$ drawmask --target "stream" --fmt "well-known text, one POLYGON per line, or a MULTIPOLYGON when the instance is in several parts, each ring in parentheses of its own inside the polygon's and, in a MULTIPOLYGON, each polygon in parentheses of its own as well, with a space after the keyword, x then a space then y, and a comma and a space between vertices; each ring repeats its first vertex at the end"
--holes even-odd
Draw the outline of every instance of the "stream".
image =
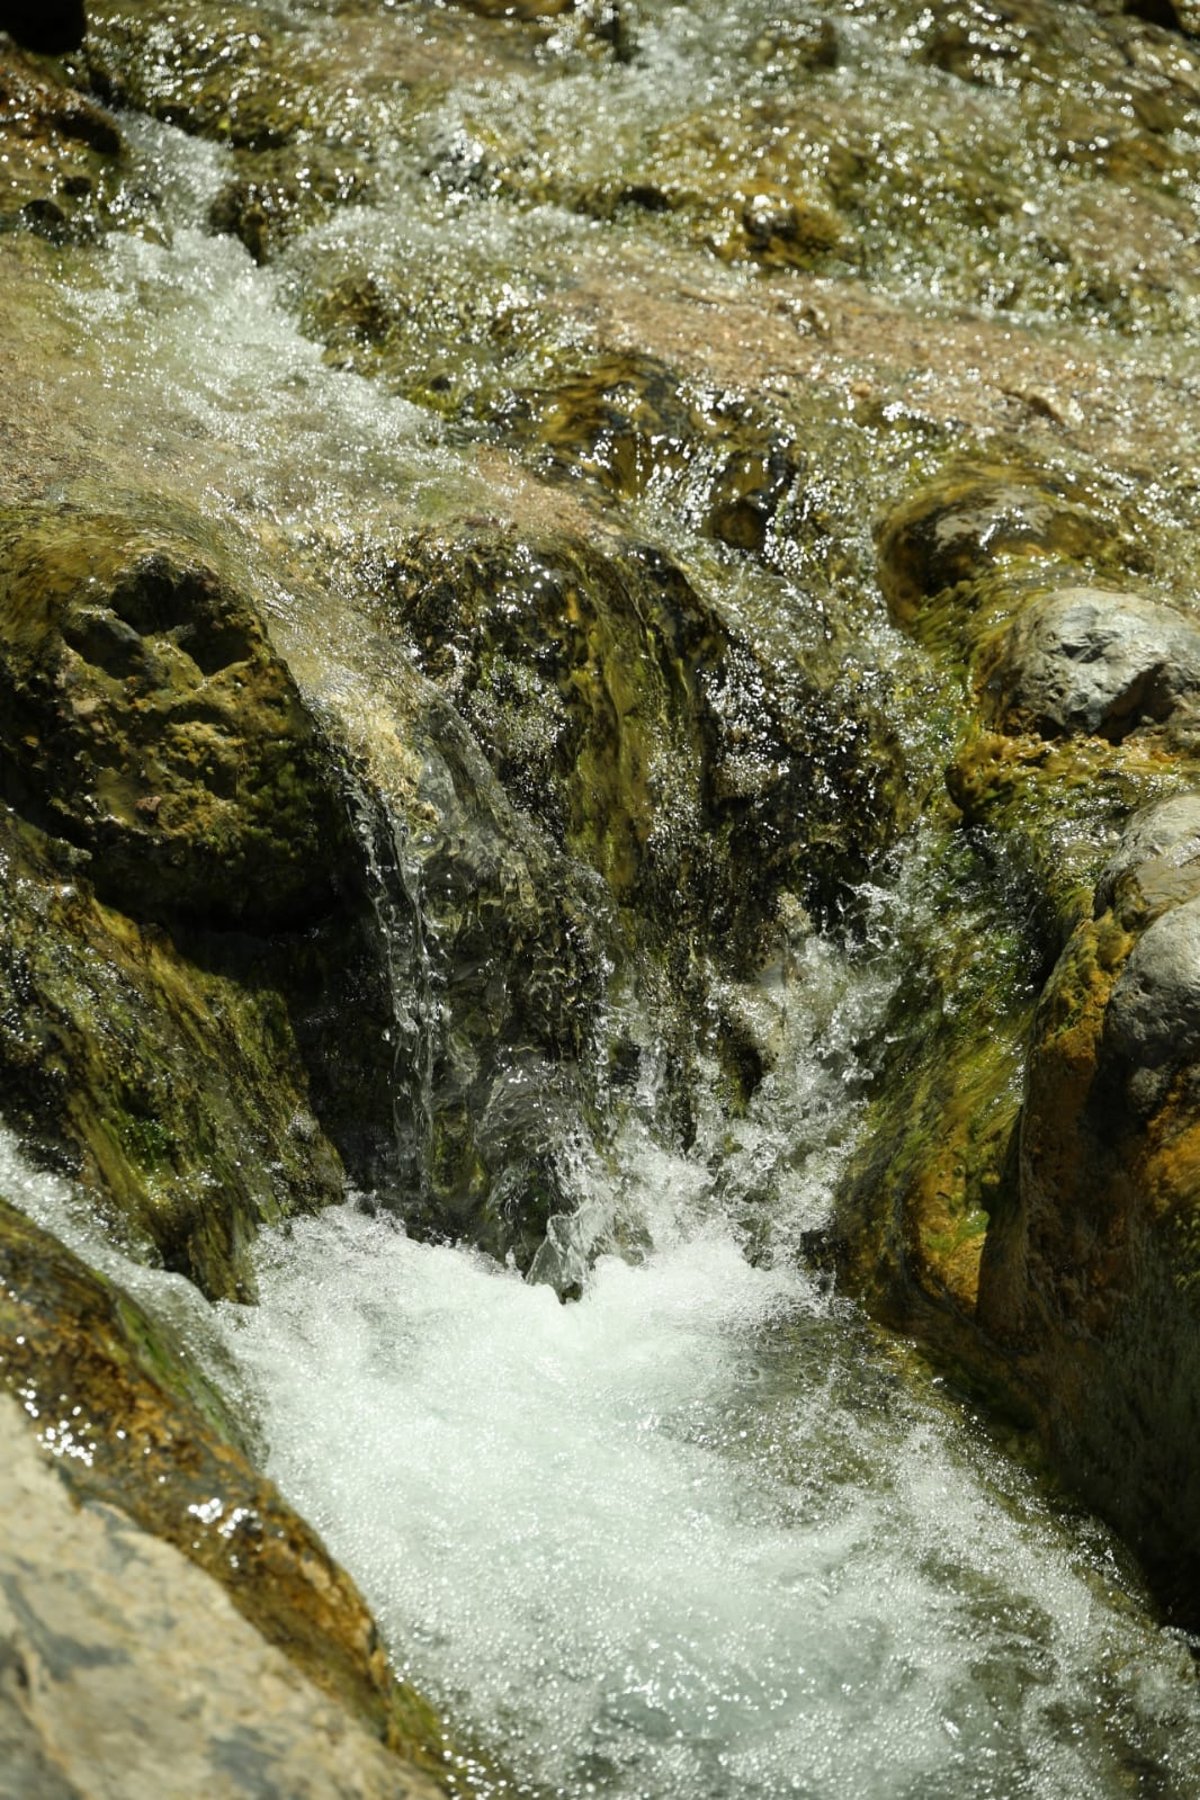
MULTIPOLYGON (((570 1150, 581 1293, 569 1302, 473 1247, 414 1238, 367 1193, 260 1235, 257 1306, 208 1305, 185 1281, 125 1259, 74 1187, 29 1168, 6 1133, 0 1146, 5 1192, 177 1327, 254 1423, 270 1474, 361 1586, 401 1671, 506 1773, 477 1779, 479 1800, 784 1800, 1186 1800, 1200 1791, 1200 1698, 1191 1639, 1161 1625, 1127 1551, 1077 1504, 1052 1489, 907 1343, 887 1340, 810 1255, 855 1142, 913 942, 936 945, 946 924, 920 820, 856 890, 857 929, 823 935, 809 919, 741 1000, 769 1022, 774 1058, 743 1112, 724 1103, 716 1070, 700 1061, 688 1144, 662 1129, 668 1053, 628 990, 606 996, 611 1012, 629 1009, 643 1050, 636 1087, 600 1149, 581 1134, 570 1150)), ((1084 229, 1084 183, 1037 190, 1033 139, 1006 162, 1006 205, 980 236, 962 186, 975 156, 997 155, 1004 85, 964 87, 962 129, 928 109, 935 77, 906 55, 923 14, 878 30, 880 7, 841 8, 843 137, 888 104, 896 120, 859 187, 864 218, 899 169, 929 227, 914 250, 879 213, 829 280, 864 277, 862 345, 826 344, 820 306, 793 326, 802 377, 754 347, 763 271, 733 257, 711 257, 644 193, 636 216, 562 198, 629 179, 650 112, 676 117, 675 168, 690 142, 680 120, 706 111, 716 165, 722 121, 782 90, 816 41, 812 15, 713 5, 644 7, 633 63, 589 64, 564 23, 529 75, 498 65, 396 112, 382 48, 393 8, 301 9, 313 56, 358 55, 377 78, 342 95, 348 142, 375 146, 374 200, 304 230, 266 267, 208 224, 232 151, 142 115, 122 114, 147 227, 101 244, 14 247, 9 303, 24 332, 35 314, 50 348, 28 377, 40 492, 96 505, 132 493, 199 500, 211 525, 244 545, 272 602, 272 629, 309 701, 368 746, 386 692, 372 614, 355 589, 355 557, 372 535, 525 504, 533 465, 516 444, 523 396, 625 304, 662 348, 685 340, 670 297, 699 282, 686 330, 732 308, 760 398, 824 367, 839 398, 823 412, 800 393, 790 428, 824 475, 792 547, 752 562, 699 530, 710 465, 652 443, 648 471, 622 489, 595 444, 574 489, 687 562, 746 630, 831 656, 857 683, 904 694, 898 729, 919 779, 940 765, 942 718, 932 684, 867 578, 872 508, 939 434, 976 428, 980 381, 954 369, 918 396, 893 345, 896 389, 867 367, 875 302, 882 346, 901 314, 935 336, 1022 317, 1030 366, 1117 370, 1086 426, 1111 447, 1111 491, 1124 493, 1194 405, 1193 378, 1169 335, 1194 323, 1200 287, 1154 285, 1172 247, 1146 233, 1123 340, 1109 341, 1093 304, 1058 303, 1034 236, 1084 229), (321 342, 305 297, 361 268, 414 268, 413 326, 385 367, 359 339, 321 342), (514 320, 499 376, 465 300, 514 320), (569 177, 547 195, 537 185, 547 143, 570 140, 569 177), (1157 380, 1177 410, 1155 414, 1138 384, 1157 380), (448 299, 441 319, 429 267, 444 258, 448 299), (487 170, 521 170, 520 206, 487 170), (863 420, 862 371, 879 385, 863 420)), ((739 346, 714 331, 691 403, 717 425, 739 346)), ((1182 569, 1193 487, 1146 493, 1182 569)), ((433 9, 427 53, 483 54, 451 9, 433 9)), ((828 175, 815 128, 805 164, 817 185, 828 175)), ((1057 401, 1034 370, 1037 419, 1057 401)))

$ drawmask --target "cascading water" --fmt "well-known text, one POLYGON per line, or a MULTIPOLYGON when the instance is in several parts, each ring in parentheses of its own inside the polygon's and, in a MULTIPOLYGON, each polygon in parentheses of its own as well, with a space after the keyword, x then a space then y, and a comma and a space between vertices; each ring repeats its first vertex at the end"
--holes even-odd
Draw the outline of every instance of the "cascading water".
MULTIPOLYGON (((696 1141, 685 1153, 654 1130, 659 1073, 642 1019, 642 1078, 603 1154, 569 1145, 579 1239, 607 1242, 614 1219, 637 1254, 599 1256, 574 1304, 470 1249, 416 1242, 356 1201, 261 1239, 257 1307, 209 1309, 181 1279, 137 1267, 104 1243, 71 1189, 27 1170, 4 1142, 3 1189, 160 1310, 257 1420, 273 1475, 362 1585, 403 1668, 512 1775, 481 1792, 621 1800, 999 1800, 1192 1795, 1200 1790, 1200 1703, 1188 1639, 1160 1628, 1113 1540, 1009 1458, 902 1346, 887 1345, 803 1257, 854 1137, 870 1046, 900 974, 898 951, 837 948, 799 922, 781 962, 743 999, 768 1014, 780 1048, 745 1118, 700 1099, 696 1141)), ((287 585, 366 529, 487 508, 518 468, 473 459, 474 426, 450 426, 328 360, 297 330, 290 291, 313 247, 302 241, 281 273, 254 268, 241 247, 202 228, 227 154, 143 121, 128 132, 172 241, 114 240, 97 269, 67 247, 46 286, 72 355, 40 383, 38 403, 75 422, 69 452, 94 464, 79 492, 131 486, 149 461, 163 496, 202 490, 217 528, 252 527, 284 563, 273 626, 308 696, 365 739, 384 680, 348 576, 322 593, 329 614, 295 607, 287 585)), ((463 269, 503 267, 504 342, 529 325, 538 275, 559 283, 558 349, 603 290, 608 250, 598 219, 532 204, 522 213, 480 198, 472 226, 459 225, 470 176, 487 161, 447 97, 435 200, 403 168, 388 175, 413 204, 340 217, 312 238, 330 259, 435 257, 457 230, 463 269)), ((398 820, 375 813, 360 818, 389 957, 410 1163, 424 1145, 436 1010, 419 885, 398 820)), ((579 182, 668 88, 694 86, 718 122, 735 100, 700 9, 677 7, 646 23, 646 58, 628 77, 597 76, 595 112, 578 127, 579 182)), ((732 604, 787 641, 824 633, 823 609, 756 566, 735 566, 690 531, 699 504, 673 467, 628 508, 727 582, 732 604)), ((885 671, 909 654, 866 604, 847 660, 885 671)), ((571 135, 579 90, 552 93, 553 43, 532 86, 545 132, 571 135)), ((908 875, 873 905, 915 907, 911 936, 936 934, 936 900, 922 899, 918 842, 908 875)), ((868 25, 850 18, 844 34, 872 80, 865 112, 891 99, 868 25)), ((712 263, 697 302, 713 312, 751 289, 754 275, 712 263)), ((490 72, 472 98, 478 120, 499 133, 512 96, 490 72)), ((909 158, 925 130, 922 64, 912 80, 909 158)), ((946 214, 976 249, 972 208, 946 186, 946 214)), ((743 34, 788 34, 756 4, 744 7, 743 34)), ((834 563, 813 478, 814 555, 834 563)), ((928 270, 892 247, 903 286, 920 289, 928 270)), ((1024 214, 1015 202, 1000 225, 1023 255, 1024 214)), ((819 308, 795 333, 825 343, 819 308)), ((841 417, 827 438, 831 462, 848 441, 841 417)), ((984 133, 986 105, 972 97, 972 129, 984 133)), ((974 263, 959 277, 978 299, 974 263)))
POLYGON ((468 1250, 419 1244, 352 1204, 263 1242, 258 1307, 223 1310, 229 1344, 257 1398, 275 1476, 360 1580, 405 1666, 501 1759, 522 1794, 645 1800, 721 1800, 721 1796, 902 1797, 1119 1796, 1151 1766, 1164 1793, 1186 1793, 1200 1771, 1200 1703, 1184 1638, 1147 1629, 1112 1542, 1076 1511, 1056 1505, 897 1346, 887 1346, 798 1254, 804 1233, 818 1229, 853 1132, 861 1045, 881 1016, 890 976, 886 951, 853 959, 810 937, 779 999, 788 1048, 735 1142, 715 1112, 691 1156, 665 1151, 636 1118, 620 1135, 614 1169, 589 1171, 581 1212, 602 1228, 618 1210, 647 1246, 638 1262, 602 1256, 575 1305, 468 1250), (765 1188, 772 1195, 766 1255, 748 1259, 746 1217, 765 1188))
POLYGON ((853 1131, 860 1044, 879 1019, 895 967, 878 949, 854 959, 811 936, 786 987, 786 1052, 734 1144, 714 1114, 691 1156, 665 1151, 635 1115, 621 1134, 613 1167, 588 1170, 592 1221, 637 1220, 647 1246, 639 1261, 602 1256, 576 1304, 468 1249, 412 1242, 393 1219, 348 1204, 261 1240, 258 1306, 207 1308, 186 1282, 127 1261, 68 1184, 29 1171, 7 1138, 0 1145, 4 1190, 162 1316, 254 1422, 272 1474, 360 1582, 401 1664, 507 1772, 477 1791, 579 1800, 721 1800, 721 1796, 977 1800, 1193 1793, 1200 1770, 1200 1707, 1188 1639, 1153 1625, 1119 1549, 1084 1513, 1053 1499, 900 1346, 886 1344, 798 1253, 803 1235, 819 1226, 853 1131), (775 1239, 767 1255, 748 1258, 744 1209, 749 1184, 773 1190, 775 1239))

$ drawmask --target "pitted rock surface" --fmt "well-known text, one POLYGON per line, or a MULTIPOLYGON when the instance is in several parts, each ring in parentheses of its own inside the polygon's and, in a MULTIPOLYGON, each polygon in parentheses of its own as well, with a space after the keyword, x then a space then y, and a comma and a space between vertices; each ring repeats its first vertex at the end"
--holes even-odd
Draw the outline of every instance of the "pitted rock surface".
POLYGON ((273 651, 256 608, 193 545, 167 531, 146 532, 114 518, 31 513, 0 520, 0 749, 0 792, 34 822, 87 851, 97 892, 137 917, 166 921, 178 916, 263 930, 307 921, 328 905, 349 832, 320 738, 287 668, 273 651))
POLYGON ((1045 737, 1082 733, 1118 741, 1140 726, 1164 721, 1200 692, 1200 630, 1176 610, 1134 594, 1078 587, 1063 589, 1033 603, 1015 620, 983 698, 996 723, 1013 730, 1029 725, 1045 737))

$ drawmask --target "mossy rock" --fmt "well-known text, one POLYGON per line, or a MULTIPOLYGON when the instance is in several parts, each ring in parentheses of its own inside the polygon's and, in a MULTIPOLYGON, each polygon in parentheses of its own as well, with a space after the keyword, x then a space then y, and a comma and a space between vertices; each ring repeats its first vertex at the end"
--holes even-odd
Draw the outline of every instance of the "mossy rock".
POLYGON ((365 203, 372 193, 370 172, 360 159, 317 144, 242 154, 236 174, 223 185, 209 208, 209 223, 215 231, 237 237, 259 265, 269 263, 294 236, 324 221, 338 206, 365 203))
POLYGON ((0 809, 0 997, 0 1055, 7 1122, 47 1159, 76 1173, 97 1196, 115 1235, 131 1252, 189 1276, 210 1296, 246 1296, 252 1289, 249 1252, 257 1227, 341 1198, 345 1179, 339 1156, 314 1115, 312 1088, 297 1039, 297 993, 261 946, 255 968, 187 959, 164 931, 137 923, 96 900, 75 856, 6 809, 0 809))
POLYGON ((561 370, 540 386, 524 389, 505 404, 505 427, 547 454, 539 459, 543 467, 583 476, 608 496, 633 500, 651 489, 674 489, 702 532, 733 548, 762 553, 800 485, 804 460, 791 434, 736 396, 701 392, 660 361, 645 355, 597 357, 575 370, 561 370))
POLYGON ((534 539, 491 528, 416 536, 377 559, 374 578, 388 596, 423 668, 471 724, 513 801, 603 876, 618 905, 637 917, 640 942, 660 945, 674 934, 719 951, 732 969, 752 967, 780 893, 788 889, 828 911, 891 839, 906 816, 901 751, 889 723, 869 698, 840 690, 835 673, 820 666, 779 667, 660 551, 626 539, 602 547, 565 533, 534 539))
POLYGON ((279 14, 251 5, 194 0, 184 9, 162 0, 130 7, 119 0, 90 0, 88 37, 77 59, 93 88, 106 104, 142 111, 188 132, 260 151, 285 144, 314 119, 315 97, 296 71, 301 64, 289 41, 291 33, 279 14))
POLYGON ((994 617, 979 619, 981 587, 999 577, 1018 592, 1029 573, 1044 585, 1056 570, 1092 566, 1116 535, 1116 529, 1081 483, 1033 467, 970 465, 950 468, 906 499, 884 518, 877 531, 879 581, 895 621, 925 640, 936 639, 942 620, 935 603, 941 601, 963 618, 968 644, 994 617))
POLYGON ((1189 784, 1189 764, 1154 737, 1134 737, 1116 746, 1096 737, 1052 742, 1031 734, 1005 734, 976 729, 967 736, 947 772, 949 793, 969 824, 984 828, 1004 845, 1011 868, 1020 870, 1041 944, 1056 951, 1082 915, 1090 909, 1092 888, 1121 828, 1136 809, 1177 792, 1189 784))
POLYGON ((918 1337, 971 1381, 994 1391, 1011 1409, 1017 1404, 1000 1371, 1001 1359, 984 1351, 974 1327, 980 1268, 990 1217, 1013 1181, 1012 1141, 1020 1105, 1025 1039, 1037 992, 1038 947, 1028 933, 1021 893, 1010 890, 1007 873, 981 841, 951 827, 936 840, 927 877, 934 883, 941 926, 934 941, 914 945, 911 970, 895 996, 883 1037, 889 1047, 879 1066, 861 1141, 840 1185, 832 1227, 833 1250, 843 1277, 885 1324, 918 1337))
POLYGON ((430 1773, 448 1793, 461 1792, 453 1747, 435 1710, 406 1684, 398 1681, 362 1597, 313 1531, 253 1466, 235 1423, 183 1344, 59 1242, 0 1197, 0 1381, 19 1398, 77 1499, 115 1506, 219 1580, 248 1621, 399 1755, 430 1773))
POLYGON ((142 919, 240 926, 261 931, 308 922, 329 908, 348 852, 349 831, 329 754, 286 668, 272 650, 256 608, 194 544, 167 531, 142 530, 123 518, 32 511, 0 518, 0 793, 34 820, 88 853, 90 877, 105 898, 142 919))
POLYGON ((133 1252, 187 1275, 212 1297, 251 1293, 250 1248, 259 1226, 341 1199, 347 1179, 389 1193, 398 1185, 389 955, 373 896, 366 851, 351 826, 348 759, 326 742, 266 634, 247 564, 231 575, 236 551, 179 509, 155 530, 124 517, 38 511, 6 515, 0 526, 8 557, 0 574, 0 687, 6 702, 0 760, 2 880, 0 1064, 5 1074, 5 1118, 38 1154, 81 1178, 133 1252))
POLYGON ((1200 1615, 1200 1481, 1193 1452, 1200 1418, 1200 1076, 1200 1022, 1195 973, 1200 935, 1200 810, 1193 793, 1155 806, 1135 818, 1097 889, 1093 916, 1081 921, 1066 945, 1038 1006, 1033 1028, 1014 1182, 994 1217, 980 1274, 979 1326, 1014 1362, 1046 1443, 1074 1484, 1134 1543, 1176 1616, 1192 1625, 1200 1615))

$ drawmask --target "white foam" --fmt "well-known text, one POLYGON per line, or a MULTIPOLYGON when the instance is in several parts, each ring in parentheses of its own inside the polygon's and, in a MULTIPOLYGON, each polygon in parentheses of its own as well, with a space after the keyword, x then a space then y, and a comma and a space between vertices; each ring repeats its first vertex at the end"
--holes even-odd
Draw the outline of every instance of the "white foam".
POLYGON ((345 1208, 299 1224, 263 1250, 261 1307, 229 1314, 233 1344, 263 1396, 274 1474, 364 1586, 401 1664, 510 1763, 531 1792, 686 1800, 786 1796, 1103 1796, 1127 1793, 1125 1763, 1139 1755, 1200 1780, 1200 1707, 1185 1653, 1129 1606, 1102 1554, 1070 1538, 1019 1472, 965 1441, 960 1416, 900 1378, 852 1309, 824 1298, 799 1268, 754 1269, 726 1228, 679 1234, 635 1268, 607 1258, 574 1306, 467 1251, 412 1243, 389 1222, 345 1208))

